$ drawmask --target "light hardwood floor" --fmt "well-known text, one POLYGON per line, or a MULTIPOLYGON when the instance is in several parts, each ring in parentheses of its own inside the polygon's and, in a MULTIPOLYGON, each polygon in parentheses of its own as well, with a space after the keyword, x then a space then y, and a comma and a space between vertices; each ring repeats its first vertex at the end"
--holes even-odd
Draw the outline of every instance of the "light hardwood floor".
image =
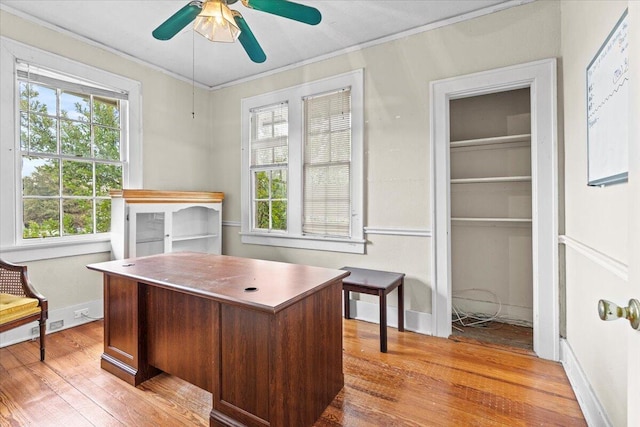
MULTIPOLYGON (((521 352, 512 352, 499 347, 430 337, 410 332, 399 333, 394 329, 389 330, 389 353, 379 353, 378 325, 354 320, 344 320, 344 362, 345 386, 315 425, 323 426, 585 426, 585 422, 561 365, 521 352)), ((174 377, 162 374, 134 388, 99 368, 103 342, 103 323, 99 321, 48 335, 46 362, 40 362, 37 342, 27 342, 0 349, 0 426, 207 426, 211 400, 211 394, 174 377)))

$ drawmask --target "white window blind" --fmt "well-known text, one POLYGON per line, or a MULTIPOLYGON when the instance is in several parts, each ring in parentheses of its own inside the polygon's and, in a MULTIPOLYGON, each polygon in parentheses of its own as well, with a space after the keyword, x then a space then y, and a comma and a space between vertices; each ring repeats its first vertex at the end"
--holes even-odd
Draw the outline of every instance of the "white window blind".
POLYGON ((304 98, 304 182, 303 233, 308 234, 331 236, 350 236, 351 188, 351 92, 348 88, 333 92, 304 98))
POLYGON ((84 94, 124 100, 128 99, 128 93, 124 91, 119 91, 107 88, 69 76, 65 76, 60 73, 53 72, 46 69, 34 66, 24 62, 18 62, 17 67, 17 74, 19 79, 28 80, 35 83, 40 83, 44 85, 53 86, 67 91, 84 94))

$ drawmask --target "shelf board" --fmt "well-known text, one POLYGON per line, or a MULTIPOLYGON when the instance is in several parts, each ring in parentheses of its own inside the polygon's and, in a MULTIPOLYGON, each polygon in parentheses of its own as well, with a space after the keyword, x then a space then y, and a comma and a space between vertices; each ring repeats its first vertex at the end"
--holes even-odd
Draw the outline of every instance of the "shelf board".
POLYGON ((140 238, 136 239, 136 244, 144 244, 160 242, 164 242, 164 237, 148 237, 144 238, 140 238))
POLYGON ((494 223, 517 224, 531 224, 533 219, 527 218, 508 218, 498 217, 494 218, 476 217, 452 217, 451 220, 453 222, 465 222, 488 223, 494 223))
POLYGON ((198 240, 202 239, 215 238, 219 236, 216 234, 198 234, 200 235, 181 236, 173 238, 172 241, 175 242, 183 241, 198 240))
POLYGON ((490 145, 507 144, 525 142, 530 142, 531 138, 531 134, 521 134, 519 135, 511 135, 496 137, 473 139, 469 140, 453 141, 450 142, 450 148, 473 147, 490 145))
POLYGON ((530 182, 532 178, 529 176, 507 176, 503 177, 496 177, 474 178, 463 178, 451 179, 450 182, 452 184, 462 184, 485 183, 495 183, 518 182, 530 182))

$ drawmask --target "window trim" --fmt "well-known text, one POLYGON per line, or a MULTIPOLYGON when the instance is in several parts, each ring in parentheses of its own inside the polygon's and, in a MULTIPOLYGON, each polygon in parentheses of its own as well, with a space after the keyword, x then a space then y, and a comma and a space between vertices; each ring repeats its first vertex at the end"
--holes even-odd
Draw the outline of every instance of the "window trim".
POLYGON ((358 69, 350 72, 247 98, 241 99, 241 243, 293 248, 321 250, 363 254, 365 250, 364 230, 363 226, 364 204, 364 83, 363 69, 358 69), (351 226, 352 234, 350 238, 311 236, 302 234, 302 181, 294 178, 295 172, 302 177, 303 160, 302 155, 303 147, 289 152, 288 175, 289 194, 299 198, 296 204, 289 195, 289 221, 294 217, 300 220, 289 222, 288 233, 276 232, 259 232, 251 229, 251 195, 250 142, 250 109, 262 106, 289 101, 289 144, 302 144, 303 126, 303 98, 307 96, 334 91, 345 87, 351 87, 352 125, 351 192, 352 196, 351 213, 351 226), (293 172, 292 168, 301 169, 293 172))
POLYGON ((129 133, 125 155, 123 188, 142 188, 142 103, 140 82, 99 69, 16 41, 5 37, 0 37, 0 127, 0 168, 2 175, 0 186, 0 198, 3 202, 0 207, 0 251, 14 261, 27 261, 110 251, 109 233, 81 236, 59 237, 52 239, 22 239, 22 230, 19 219, 20 213, 21 193, 17 190, 21 182, 21 161, 19 140, 20 128, 18 109, 19 105, 19 87, 17 83, 17 61, 25 62, 61 73, 76 76, 128 93, 128 117, 123 117, 122 130, 129 133))

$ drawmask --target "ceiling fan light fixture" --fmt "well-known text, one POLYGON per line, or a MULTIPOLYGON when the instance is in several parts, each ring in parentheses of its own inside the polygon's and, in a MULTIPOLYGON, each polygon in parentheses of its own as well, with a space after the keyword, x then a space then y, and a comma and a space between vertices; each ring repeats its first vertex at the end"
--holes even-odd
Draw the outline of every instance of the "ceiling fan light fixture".
POLYGON ((222 0, 210 0, 203 3, 202 12, 196 18, 194 24, 194 30, 209 40, 217 42, 234 42, 239 36, 241 31, 234 20, 232 12, 222 0))

